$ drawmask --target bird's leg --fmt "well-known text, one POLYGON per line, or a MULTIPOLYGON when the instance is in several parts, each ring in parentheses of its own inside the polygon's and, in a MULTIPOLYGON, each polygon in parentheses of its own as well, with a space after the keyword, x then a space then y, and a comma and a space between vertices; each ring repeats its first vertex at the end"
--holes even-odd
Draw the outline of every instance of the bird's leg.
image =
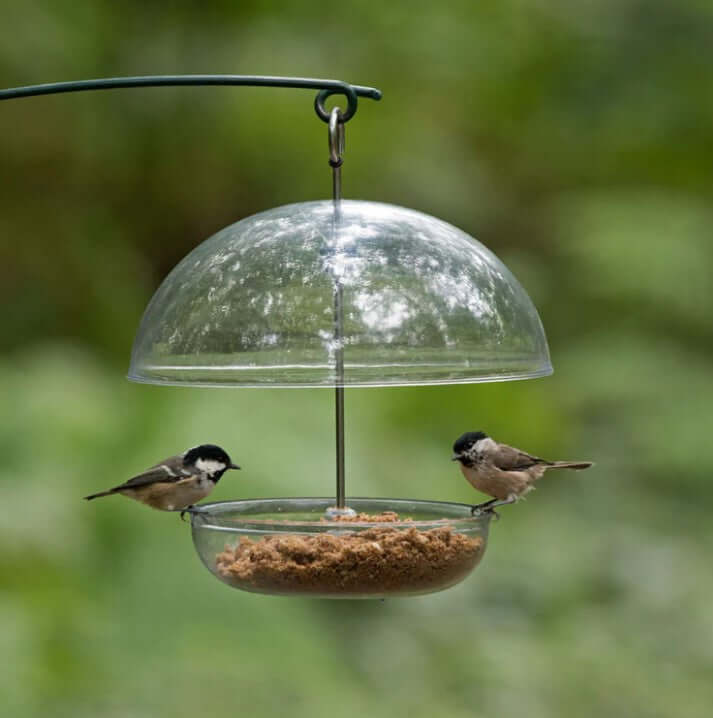
POLYGON ((490 506, 490 510, 494 510, 495 507, 511 504, 517 502, 520 497, 515 494, 511 494, 504 500, 489 502, 490 506))
POLYGON ((495 504, 496 506, 497 499, 494 498, 490 500, 481 504, 475 505, 471 507, 471 514, 473 517, 476 513, 480 513, 488 511, 492 509, 495 504))
POLYGON ((180 517, 182 521, 185 521, 185 517, 184 519, 186 513, 190 513, 194 509, 194 505, 189 505, 180 511, 180 517))
POLYGON ((476 513, 490 513, 494 515, 497 520, 499 520, 500 516, 495 510, 496 507, 511 504, 517 502, 518 496, 514 494, 510 494, 505 500, 492 499, 484 503, 471 507, 471 515, 476 515, 476 513))

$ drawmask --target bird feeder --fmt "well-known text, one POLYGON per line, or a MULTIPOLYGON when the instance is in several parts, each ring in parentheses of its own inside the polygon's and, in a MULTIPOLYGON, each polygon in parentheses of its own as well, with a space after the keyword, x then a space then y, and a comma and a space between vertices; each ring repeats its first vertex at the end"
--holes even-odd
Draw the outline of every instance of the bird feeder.
POLYGON ((45 85, 0 91, 0 99, 82 90, 165 85, 254 85, 318 89, 315 111, 328 125, 329 159, 333 176, 333 198, 277 207, 243 219, 223 229, 197 246, 168 274, 145 310, 133 347, 128 379, 148 384, 224 388, 257 387, 331 388, 335 393, 336 487, 334 498, 286 498, 204 504, 191 511, 192 537, 201 559, 213 574, 235 588, 264 593, 354 598, 420 594, 443 589, 463 579, 478 563, 486 547, 490 513, 472 515, 468 505, 398 499, 346 499, 344 452, 344 395, 346 387, 379 387, 489 382, 540 377, 552 373, 545 333, 533 302, 506 266, 480 242, 446 222, 411 209, 376 202, 341 199, 341 181, 345 124, 356 114, 358 96, 379 100, 379 90, 330 80, 212 75, 126 78, 45 85), (325 108, 326 98, 337 93, 346 97, 346 111, 325 108))

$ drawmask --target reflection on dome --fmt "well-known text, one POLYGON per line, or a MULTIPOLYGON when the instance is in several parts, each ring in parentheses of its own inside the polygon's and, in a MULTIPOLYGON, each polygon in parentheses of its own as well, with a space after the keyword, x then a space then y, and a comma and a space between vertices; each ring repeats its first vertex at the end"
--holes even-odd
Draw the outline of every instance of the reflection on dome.
POLYGON ((340 281, 343 292, 344 385, 435 384, 529 378, 552 373, 543 328, 531 300, 507 268, 484 246, 451 225, 418 212, 385 204, 356 201, 319 201, 279 207, 232 224, 201 244, 179 263, 160 286, 146 310, 134 346, 129 378, 141 382, 225 386, 335 386, 334 285, 340 281))

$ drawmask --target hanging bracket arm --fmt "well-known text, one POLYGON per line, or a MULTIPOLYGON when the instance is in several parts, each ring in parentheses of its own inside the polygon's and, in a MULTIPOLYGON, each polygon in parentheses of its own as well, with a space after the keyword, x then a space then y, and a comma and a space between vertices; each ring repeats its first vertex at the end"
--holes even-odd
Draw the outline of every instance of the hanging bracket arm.
POLYGON ((315 100, 315 109, 320 119, 329 123, 329 114, 324 104, 329 96, 338 94, 347 97, 347 108, 340 118, 341 122, 346 122, 356 114, 358 97, 365 97, 375 100, 381 100, 382 92, 375 88, 353 85, 338 80, 292 77, 242 75, 159 75, 93 79, 43 84, 11 88, 0 90, 0 101, 35 96, 73 92, 127 88, 171 86, 245 86, 311 89, 320 91, 315 100))

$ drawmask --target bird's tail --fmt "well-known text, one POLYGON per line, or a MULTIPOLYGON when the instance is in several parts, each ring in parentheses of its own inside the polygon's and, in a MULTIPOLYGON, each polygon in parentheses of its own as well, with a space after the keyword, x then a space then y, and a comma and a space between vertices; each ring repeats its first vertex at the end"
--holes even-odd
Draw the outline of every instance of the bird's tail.
POLYGON ((96 498, 107 496, 116 493, 115 489, 105 491, 89 495, 84 497, 85 500, 92 500, 96 498))
POLYGON ((586 469, 592 466, 594 462, 573 462, 561 461, 559 462, 553 462, 546 468, 558 468, 580 470, 586 469))

